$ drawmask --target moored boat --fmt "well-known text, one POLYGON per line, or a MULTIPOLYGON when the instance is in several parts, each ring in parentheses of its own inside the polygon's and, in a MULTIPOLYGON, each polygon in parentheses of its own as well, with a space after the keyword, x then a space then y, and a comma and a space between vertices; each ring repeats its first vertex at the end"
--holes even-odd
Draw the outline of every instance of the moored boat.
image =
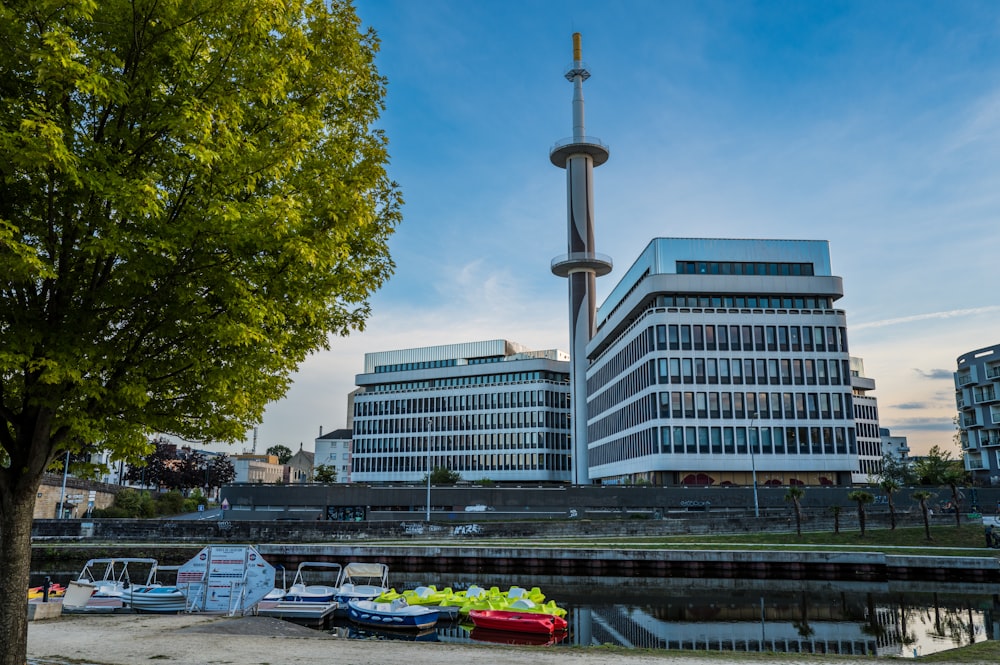
POLYGON ((339 577, 333 599, 337 601, 341 607, 346 607, 351 600, 364 600, 371 601, 389 590, 388 581, 388 566, 380 563, 364 563, 352 562, 344 566, 339 577))
POLYGON ((77 579, 71 581, 63 602, 63 610, 69 612, 105 612, 119 610, 128 606, 126 595, 131 586, 137 583, 132 579, 136 575, 146 571, 145 582, 140 584, 147 587, 156 586, 157 559, 148 558, 100 558, 87 561, 77 579))
POLYGON ((402 598, 398 598, 392 602, 380 603, 370 600, 349 600, 347 610, 347 615, 350 620, 361 625, 382 628, 413 630, 421 630, 433 627, 439 621, 440 611, 435 607, 430 606, 410 605, 402 598))
POLYGON ((470 610, 469 617, 475 627, 497 631, 533 633, 538 634, 550 634, 567 630, 568 624, 564 618, 545 613, 502 610, 470 610))
POLYGON ((291 586, 281 594, 276 588, 265 597, 269 600, 279 600, 283 602, 295 602, 328 603, 334 601, 338 591, 338 581, 343 572, 342 566, 337 563, 306 561, 299 564, 291 586), (331 580, 332 584, 307 584, 303 573, 306 571, 314 572, 324 571, 325 576, 331 580))

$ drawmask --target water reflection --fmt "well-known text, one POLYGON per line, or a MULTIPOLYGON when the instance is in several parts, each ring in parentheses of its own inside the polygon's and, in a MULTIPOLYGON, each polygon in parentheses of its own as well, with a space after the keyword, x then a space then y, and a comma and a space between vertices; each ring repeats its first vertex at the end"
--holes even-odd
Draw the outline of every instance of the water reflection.
MULTIPOLYGON (((525 587, 538 586, 569 611, 570 632, 563 641, 542 641, 551 646, 587 646, 609 644, 632 648, 733 652, 773 652, 875 656, 917 657, 982 641, 1000 639, 1000 588, 982 585, 955 585, 932 583, 881 584, 745 580, 671 580, 627 578, 600 579, 581 584, 578 578, 525 577, 515 582, 525 587)), ((482 635, 458 624, 438 624, 434 640, 453 642, 476 641, 509 642, 510 636, 482 635)), ((430 576, 407 581, 400 586, 416 586, 422 583, 443 583, 430 576)), ((485 581, 488 585, 509 586, 513 581, 485 581)), ((462 579, 449 582, 454 589, 462 586, 462 579)))

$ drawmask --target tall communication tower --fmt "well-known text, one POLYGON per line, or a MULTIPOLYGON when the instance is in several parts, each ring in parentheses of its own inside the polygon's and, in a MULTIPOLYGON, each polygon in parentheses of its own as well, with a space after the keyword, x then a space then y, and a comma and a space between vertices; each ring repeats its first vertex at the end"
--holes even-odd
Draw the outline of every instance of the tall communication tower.
POLYGON ((572 104, 573 136, 556 143, 550 153, 550 160, 555 166, 566 169, 567 179, 568 226, 568 253, 552 259, 551 270, 555 275, 568 278, 571 368, 571 420, 573 483, 590 484, 588 456, 586 371, 587 367, 586 346, 595 333, 596 303, 596 277, 608 274, 613 269, 610 257, 595 253, 593 210, 593 169, 609 160, 609 150, 599 139, 585 135, 583 82, 591 76, 582 60, 581 34, 573 33, 573 64, 564 76, 574 87, 572 104))

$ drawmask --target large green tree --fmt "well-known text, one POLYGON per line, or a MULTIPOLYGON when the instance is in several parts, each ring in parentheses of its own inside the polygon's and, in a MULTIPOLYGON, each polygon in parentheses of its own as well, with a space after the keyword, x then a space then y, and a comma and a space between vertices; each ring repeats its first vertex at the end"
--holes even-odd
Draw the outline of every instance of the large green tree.
POLYGON ((236 441, 261 420, 266 404, 285 395, 300 362, 335 336, 361 328, 369 313, 369 297, 393 271, 386 242, 400 219, 401 194, 386 174, 387 140, 375 126, 384 104, 385 82, 376 69, 377 36, 362 27, 350 0, 0 0, 0 460, 0 635, 5 636, 0 665, 24 664, 27 628, 24 595, 29 573, 30 531, 36 491, 45 470, 62 455, 106 447, 122 459, 135 459, 149 451, 148 437, 157 431, 191 440, 236 441))
POLYGON ((292 450, 286 446, 281 444, 277 444, 270 447, 266 450, 266 454, 277 456, 279 464, 285 464, 290 460, 293 455, 292 450))

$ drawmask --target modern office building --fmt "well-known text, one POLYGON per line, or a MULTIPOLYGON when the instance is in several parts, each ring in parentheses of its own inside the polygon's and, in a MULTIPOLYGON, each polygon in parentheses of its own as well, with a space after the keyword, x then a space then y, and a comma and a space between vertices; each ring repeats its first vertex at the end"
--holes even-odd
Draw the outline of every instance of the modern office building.
POLYGON ((960 438, 966 468, 976 480, 992 486, 1000 484, 1000 344, 972 351, 957 357, 957 370, 954 374, 960 438))
POLYGON ((828 244, 823 241, 660 238, 652 240, 597 311, 597 332, 588 346, 588 460, 590 477, 604 484, 646 482, 656 485, 729 485, 850 484, 858 458, 845 313, 833 305, 843 295, 842 278, 832 275, 828 244))
POLYGON ((466 481, 527 482, 569 482, 572 476, 569 425, 569 357, 558 350, 535 351, 504 339, 365 354, 364 374, 357 375, 353 419, 352 482, 421 482, 430 470, 441 467, 460 474, 466 481))
POLYGON ((853 409, 858 450, 858 460, 851 477, 854 484, 865 484, 878 479, 882 469, 882 441, 879 424, 877 399, 872 393, 875 388, 875 381, 865 375, 863 359, 856 357, 850 357, 851 384, 853 399, 853 409))

